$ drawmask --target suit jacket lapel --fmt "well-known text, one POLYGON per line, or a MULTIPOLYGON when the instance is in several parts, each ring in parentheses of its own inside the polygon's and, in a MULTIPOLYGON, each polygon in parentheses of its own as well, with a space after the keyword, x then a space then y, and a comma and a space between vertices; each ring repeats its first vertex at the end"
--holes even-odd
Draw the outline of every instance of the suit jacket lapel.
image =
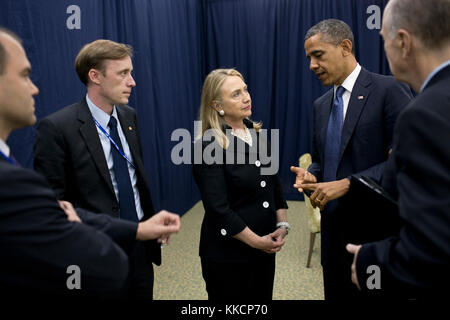
POLYGON ((137 124, 133 114, 127 111, 126 109, 119 106, 120 107, 116 107, 122 130, 125 136, 130 149, 130 153, 131 153, 137 174, 137 177, 143 179, 146 188, 149 190, 149 184, 146 177, 145 173, 145 169, 141 155, 140 144, 139 137, 137 133, 137 124))
POLYGON ((322 150, 321 155, 321 161, 322 165, 324 163, 324 159, 326 139, 327 133, 328 123, 332 107, 334 98, 334 90, 332 89, 326 93, 327 97, 324 97, 325 105, 325 106, 317 110, 322 113, 318 116, 318 119, 321 119, 320 128, 320 150, 322 150))
POLYGON ((79 104, 78 113, 78 119, 80 122, 80 133, 83 138, 87 148, 91 155, 98 170, 108 186, 111 192, 115 195, 110 174, 109 171, 102 146, 99 138, 97 129, 85 99, 79 104))
POLYGON ((368 73, 365 69, 361 69, 361 71, 356 81, 351 94, 349 102, 345 119, 343 125, 341 137, 341 142, 339 158, 339 163, 343 155, 345 149, 352 135, 358 121, 361 113, 369 97, 370 91, 367 87, 371 84, 371 80, 368 73))
POLYGON ((130 149, 130 152, 133 158, 134 166, 139 167, 140 157, 138 153, 139 147, 139 142, 136 133, 136 126, 135 122, 125 110, 119 106, 120 107, 116 107, 116 108, 121 126, 123 132, 125 136, 130 149))

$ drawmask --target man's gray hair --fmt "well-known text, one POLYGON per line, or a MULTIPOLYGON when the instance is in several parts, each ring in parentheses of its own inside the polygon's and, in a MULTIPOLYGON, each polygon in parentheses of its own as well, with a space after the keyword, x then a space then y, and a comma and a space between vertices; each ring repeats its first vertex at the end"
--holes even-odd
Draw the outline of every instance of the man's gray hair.
POLYGON ((347 39, 351 41, 352 45, 352 52, 355 56, 355 49, 354 36, 352 31, 350 27, 344 22, 340 20, 336 19, 328 19, 320 22, 310 28, 306 34, 304 39, 305 41, 310 38, 320 33, 322 41, 334 44, 336 46, 340 44, 343 40, 347 39))
POLYGON ((420 39, 424 45, 430 48, 439 48, 446 44, 450 43, 450 0, 392 0, 388 3, 389 9, 386 23, 390 38, 394 36, 398 29, 406 29, 420 39))

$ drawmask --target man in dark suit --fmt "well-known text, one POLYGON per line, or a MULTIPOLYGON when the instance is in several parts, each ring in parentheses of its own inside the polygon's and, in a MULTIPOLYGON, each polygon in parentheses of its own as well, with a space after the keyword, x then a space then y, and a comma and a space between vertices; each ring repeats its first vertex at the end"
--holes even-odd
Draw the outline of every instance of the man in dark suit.
POLYGON ((394 191, 398 202, 399 214, 403 222, 399 233, 387 239, 358 246, 348 244, 348 251, 355 254, 352 269, 352 279, 366 294, 413 298, 447 297, 450 283, 450 89, 450 2, 446 0, 391 0, 385 8, 381 33, 385 41, 385 49, 391 70, 397 80, 406 82, 419 94, 399 116, 394 132, 394 147, 383 176, 383 186, 394 191), (370 265, 378 266, 379 272, 380 288, 371 290, 367 284, 368 277, 376 275, 366 271, 370 265))
POLYGON ((124 221, 104 215, 98 215, 82 210, 75 211, 70 203, 63 201, 58 202, 54 193, 41 175, 20 167, 10 153, 6 140, 12 131, 35 123, 34 97, 39 91, 29 78, 31 67, 19 38, 8 30, 0 28, 0 220, 0 249, 2 256, 0 267, 0 289, 10 297, 33 295, 33 299, 50 295, 57 297, 69 295, 94 296, 114 296, 120 294, 128 275, 128 259, 125 253, 130 251, 136 241, 167 237, 167 235, 179 229, 179 216, 164 212, 143 223, 124 221), (78 285, 71 288, 69 278, 77 267, 79 271, 78 285))
POLYGON ((350 275, 348 268, 351 264, 351 256, 345 251, 345 244, 353 237, 352 232, 358 228, 348 217, 348 208, 341 199, 349 190, 351 174, 360 173, 379 181, 391 147, 393 126, 400 111, 410 100, 410 93, 406 87, 398 84, 393 78, 372 73, 362 68, 358 63, 354 55, 354 39, 350 27, 341 20, 329 19, 321 22, 311 28, 305 36, 305 50, 310 63, 310 68, 326 87, 333 84, 333 88, 315 101, 313 107, 313 142, 312 163, 307 172, 300 168, 291 168, 297 174, 296 185, 299 191, 308 190, 312 191, 310 198, 312 205, 321 209, 321 260, 323 268, 325 299, 343 299, 359 295, 349 279, 350 275))
MULTIPOLYGON (((126 105, 132 89, 136 85, 131 73, 133 69, 131 58, 133 49, 129 46, 108 40, 98 40, 84 46, 76 57, 75 66, 79 78, 87 86, 87 94, 81 101, 66 107, 40 121, 38 125, 34 151, 35 155, 34 165, 36 170, 45 176, 59 198, 71 202, 76 206, 95 212, 103 212, 115 217, 132 221, 144 221, 154 214, 149 186, 143 162, 138 125, 135 110, 126 105)), ((160 246, 155 242, 149 242, 144 244, 138 243, 132 252, 129 295, 150 299, 153 295, 153 263, 160 265, 161 261, 160 246)))

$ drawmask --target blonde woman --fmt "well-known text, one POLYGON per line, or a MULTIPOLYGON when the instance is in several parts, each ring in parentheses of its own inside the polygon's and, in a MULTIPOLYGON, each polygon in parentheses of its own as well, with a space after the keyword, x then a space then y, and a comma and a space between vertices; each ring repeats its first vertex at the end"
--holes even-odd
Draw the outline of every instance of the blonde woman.
POLYGON ((194 164, 194 178, 200 190, 205 212, 201 230, 200 249, 202 272, 208 294, 209 300, 271 300, 275 270, 275 254, 284 245, 286 236, 290 227, 287 221, 287 208, 278 175, 261 175, 261 168, 265 166, 260 161, 259 147, 262 141, 261 125, 250 120, 252 106, 250 95, 243 77, 239 72, 233 69, 216 69, 207 76, 203 86, 200 111, 200 118, 202 122, 201 141, 203 149, 203 160, 201 164, 194 164), (211 159, 205 159, 209 154, 211 159))

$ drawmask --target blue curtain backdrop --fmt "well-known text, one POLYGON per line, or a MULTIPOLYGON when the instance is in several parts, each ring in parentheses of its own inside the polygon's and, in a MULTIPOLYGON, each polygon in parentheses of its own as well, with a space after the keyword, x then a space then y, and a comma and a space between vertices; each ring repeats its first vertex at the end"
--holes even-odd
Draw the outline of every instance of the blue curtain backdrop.
MULTIPOLYGON (((380 16, 376 14, 382 12, 388 0, 1 0, 0 5, 0 25, 12 29, 21 37, 32 65, 32 78, 41 91, 36 98, 36 114, 39 119, 81 99, 86 93, 74 70, 74 59, 83 45, 100 38, 131 44, 135 48, 134 75, 137 84, 128 103, 137 110, 146 167, 148 172, 155 209, 165 208, 182 214, 200 199, 189 165, 174 165, 171 160, 171 150, 179 142, 171 140, 171 133, 178 128, 186 128, 193 135, 193 122, 198 116, 202 82, 209 71, 220 67, 237 69, 245 76, 253 101, 253 119, 263 122, 264 129, 280 129, 280 174, 287 199, 303 199, 292 187, 294 179, 288 168, 296 164, 300 155, 311 150, 311 103, 329 88, 324 88, 309 69, 303 46, 305 33, 315 23, 328 18, 338 18, 348 23, 355 33, 356 56, 361 65, 369 70, 384 74, 390 74, 378 28, 380 16)), ((17 159, 25 166, 32 167, 35 127, 14 132, 8 141, 17 159)))

